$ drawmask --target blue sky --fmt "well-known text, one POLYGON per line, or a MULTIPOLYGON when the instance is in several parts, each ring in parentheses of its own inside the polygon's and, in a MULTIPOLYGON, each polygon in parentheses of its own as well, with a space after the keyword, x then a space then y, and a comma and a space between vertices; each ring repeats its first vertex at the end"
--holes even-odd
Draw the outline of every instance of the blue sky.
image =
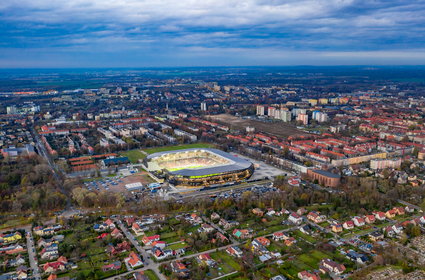
POLYGON ((15 67, 119 67, 206 66, 282 65, 368 65, 425 64, 425 0, 412 1, 404 0, 204 0, 0 0, 0 68, 15 67))

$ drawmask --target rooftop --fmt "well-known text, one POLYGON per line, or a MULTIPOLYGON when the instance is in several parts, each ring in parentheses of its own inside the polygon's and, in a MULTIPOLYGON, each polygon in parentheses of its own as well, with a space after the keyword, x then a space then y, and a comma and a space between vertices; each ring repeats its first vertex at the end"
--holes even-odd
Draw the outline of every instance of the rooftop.
POLYGON ((208 152, 217 156, 224 158, 228 163, 220 165, 209 167, 208 166, 202 167, 198 167, 181 169, 173 171, 169 171, 169 173, 174 175, 181 176, 204 176, 212 174, 216 174, 234 171, 241 170, 249 168, 252 164, 251 162, 242 158, 235 156, 223 151, 217 149, 207 148, 192 148, 190 149, 178 150, 155 153, 150 155, 146 158, 148 162, 153 159, 158 158, 165 155, 182 153, 180 154, 196 151, 201 151, 208 152))

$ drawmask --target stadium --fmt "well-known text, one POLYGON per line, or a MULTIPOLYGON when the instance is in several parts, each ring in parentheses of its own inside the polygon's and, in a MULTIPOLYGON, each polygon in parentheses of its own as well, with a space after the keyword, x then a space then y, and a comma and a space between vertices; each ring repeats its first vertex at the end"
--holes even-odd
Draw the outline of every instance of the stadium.
POLYGON ((150 155, 145 158, 144 163, 148 171, 158 177, 162 177, 172 184, 179 186, 199 187, 240 181, 248 178, 254 173, 254 167, 252 163, 246 160, 216 149, 206 148, 194 148, 188 149, 155 153, 150 155))

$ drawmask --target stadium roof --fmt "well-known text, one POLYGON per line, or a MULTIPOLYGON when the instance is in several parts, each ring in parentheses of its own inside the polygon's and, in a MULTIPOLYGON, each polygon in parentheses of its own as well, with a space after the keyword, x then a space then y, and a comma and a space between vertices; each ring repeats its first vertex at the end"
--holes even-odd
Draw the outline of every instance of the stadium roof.
POLYGON ((189 149, 176 150, 172 151, 160 152, 149 155, 146 159, 149 160, 169 154, 183 153, 193 151, 206 151, 217 155, 227 159, 230 163, 217 166, 197 168, 182 169, 174 171, 169 171, 169 173, 174 175, 187 177, 196 176, 206 176, 208 175, 224 173, 241 170, 248 169, 252 164, 251 162, 242 158, 235 156, 223 151, 217 149, 207 148, 193 148, 189 149))

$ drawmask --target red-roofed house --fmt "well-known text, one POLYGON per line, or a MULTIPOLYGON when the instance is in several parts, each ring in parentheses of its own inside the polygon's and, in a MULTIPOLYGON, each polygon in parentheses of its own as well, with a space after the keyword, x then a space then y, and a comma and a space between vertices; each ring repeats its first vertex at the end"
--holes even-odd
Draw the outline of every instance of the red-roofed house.
POLYGON ((142 238, 142 242, 146 245, 150 245, 155 241, 159 241, 160 239, 160 235, 155 235, 151 236, 145 236, 142 238))
POLYGON ((402 207, 394 207, 394 209, 397 215, 404 215, 405 213, 405 209, 402 207))
POLYGON ((338 233, 338 232, 342 232, 343 230, 343 226, 340 224, 333 224, 332 227, 332 231, 338 233))
POLYGON ((354 227, 354 222, 350 220, 351 221, 347 221, 343 223, 343 228, 348 229, 353 229, 354 227))
POLYGON ((134 252, 130 252, 129 257, 125 259, 125 261, 130 267, 134 269, 136 267, 143 265, 143 263, 139 256, 134 252))
POLYGON ((313 273, 306 271, 302 271, 300 272, 299 272, 297 276, 302 280, 320 280, 321 278, 317 275, 313 273))
POLYGON ((105 222, 105 223, 110 229, 114 229, 116 227, 114 223, 111 219, 107 219, 105 222))
POLYGON ((391 219, 395 217, 396 215, 396 211, 394 209, 390 209, 392 210, 389 210, 385 213, 386 217, 391 219))
POLYGON ((266 246, 266 247, 270 245, 270 240, 264 237, 260 237, 256 238, 253 240, 257 240, 261 245, 266 246))
POLYGON ((327 272, 334 273, 338 275, 342 273, 346 270, 345 266, 343 264, 339 264, 329 259, 322 259, 319 266, 319 269, 325 273, 327 272))
POLYGON ((321 213, 314 211, 312 211, 308 213, 307 218, 312 221, 316 223, 320 223, 324 222, 324 218, 326 218, 322 215, 319 214, 321 213))
POLYGON ((44 264, 43 267, 43 271, 46 273, 51 273, 60 271, 64 271, 65 269, 65 264, 67 264, 60 261, 56 261, 54 262, 49 262, 44 264))
POLYGON ((135 236, 139 236, 143 234, 144 232, 141 228, 139 224, 135 222, 132 224, 132 228, 133 232, 137 235, 135 236))
POLYGON ((354 219, 353 217, 353 221, 355 225, 356 226, 364 226, 365 224, 365 222, 363 218, 359 217, 355 217, 354 219))
POLYGON ((277 241, 284 240, 286 236, 283 232, 276 232, 274 233, 273 234, 273 240, 277 241))
POLYGON ((384 212, 380 212, 381 211, 373 213, 375 214, 375 218, 378 220, 382 221, 386 219, 386 214, 384 212))
POLYGON ((375 218, 376 219, 374 215, 366 215, 365 219, 366 223, 370 224, 375 222, 375 218))
POLYGON ((110 233, 102 233, 101 235, 97 236, 98 239, 102 239, 106 238, 109 234, 110 233))
POLYGON ((167 245, 165 241, 155 241, 150 244, 154 247, 158 247, 159 248, 164 249, 167 245))
POLYGON ((121 239, 123 238, 123 234, 116 228, 111 232, 111 236, 114 238, 121 239))
POLYGON ((242 258, 243 252, 239 247, 235 246, 231 246, 226 249, 226 252, 232 256, 240 258, 241 256, 242 258))

